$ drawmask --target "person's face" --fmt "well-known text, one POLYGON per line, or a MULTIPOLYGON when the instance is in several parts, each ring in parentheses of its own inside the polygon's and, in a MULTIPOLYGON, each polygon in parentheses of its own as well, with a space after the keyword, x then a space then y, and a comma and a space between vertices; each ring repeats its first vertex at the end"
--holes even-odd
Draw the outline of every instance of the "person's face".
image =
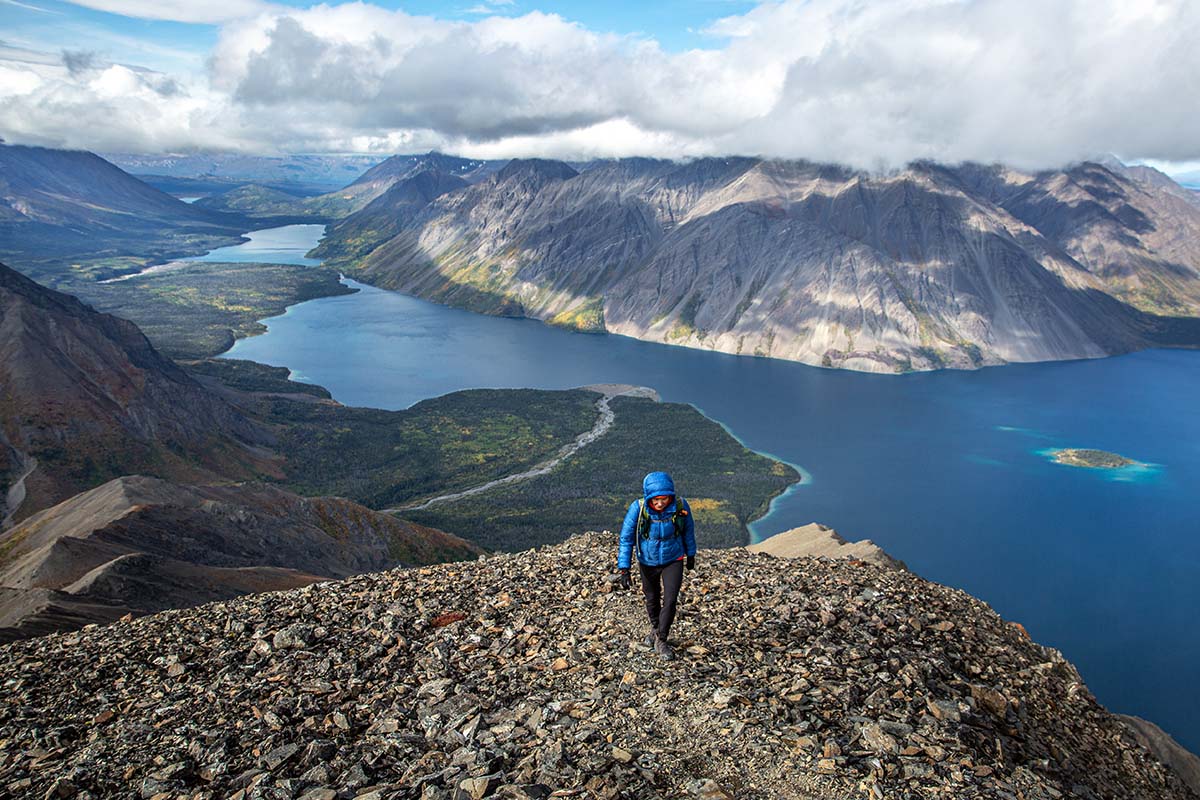
POLYGON ((648 501, 650 508, 656 512, 662 512, 670 503, 673 498, 669 495, 662 495, 653 497, 648 501))

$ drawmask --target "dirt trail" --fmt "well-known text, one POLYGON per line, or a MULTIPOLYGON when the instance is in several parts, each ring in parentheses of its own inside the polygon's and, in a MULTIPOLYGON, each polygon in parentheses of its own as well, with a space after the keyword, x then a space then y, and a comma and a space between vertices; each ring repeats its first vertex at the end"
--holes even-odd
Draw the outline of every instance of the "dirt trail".
POLYGON ((4 515, 0 522, 0 531, 6 530, 11 524, 12 519, 23 502, 26 496, 25 480, 37 467, 38 463, 36 459, 13 449, 12 453, 22 461, 22 471, 18 478, 11 484, 7 492, 4 506, 0 507, 0 511, 5 511, 4 515))
POLYGON ((572 442, 560 449, 554 457, 520 473, 514 473, 462 491, 438 496, 416 504, 383 509, 384 513, 423 509, 435 504, 453 501, 485 492, 500 486, 512 484, 549 473, 564 460, 601 437, 610 429, 614 418, 610 405, 611 399, 618 396, 640 396, 659 400, 657 393, 648 388, 619 384, 599 384, 581 388, 601 393, 601 398, 595 403, 599 415, 595 424, 590 430, 577 436, 572 442))

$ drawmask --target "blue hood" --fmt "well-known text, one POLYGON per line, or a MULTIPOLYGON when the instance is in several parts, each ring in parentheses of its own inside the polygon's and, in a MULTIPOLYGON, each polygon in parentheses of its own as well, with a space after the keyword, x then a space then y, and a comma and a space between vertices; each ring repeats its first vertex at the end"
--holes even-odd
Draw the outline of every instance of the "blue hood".
POLYGON ((648 500, 654 496, 665 495, 675 496, 675 489, 673 481, 669 474, 665 472, 653 472, 646 475, 643 481, 644 498, 648 500))

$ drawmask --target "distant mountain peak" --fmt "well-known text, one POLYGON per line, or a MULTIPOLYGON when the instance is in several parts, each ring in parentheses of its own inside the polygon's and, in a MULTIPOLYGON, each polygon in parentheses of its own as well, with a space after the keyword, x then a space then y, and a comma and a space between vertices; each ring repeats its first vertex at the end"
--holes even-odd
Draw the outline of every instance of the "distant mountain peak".
POLYGON ((567 180, 575 177, 581 173, 563 161, 537 158, 529 159, 513 159, 496 174, 497 180, 508 180, 514 177, 527 175, 547 180, 567 180))

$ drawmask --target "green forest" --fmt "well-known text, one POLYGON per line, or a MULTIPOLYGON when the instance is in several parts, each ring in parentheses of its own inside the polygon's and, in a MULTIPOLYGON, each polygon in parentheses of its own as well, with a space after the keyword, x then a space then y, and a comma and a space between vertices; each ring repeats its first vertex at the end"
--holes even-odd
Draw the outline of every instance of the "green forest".
POLYGON ((425 510, 404 512, 405 518, 469 538, 490 550, 517 551, 548 542, 556 542, 585 530, 619 530, 629 502, 641 496, 641 480, 648 471, 665 470, 672 474, 679 492, 693 508, 699 547, 729 547, 748 543, 747 523, 766 512, 770 500, 801 478, 792 467, 746 449, 720 426, 689 405, 660 403, 644 398, 621 397, 611 401, 616 420, 608 433, 564 462, 550 474, 460 500, 434 505, 425 510))
POLYGON ((98 310, 129 319, 137 325, 160 351, 176 359, 197 359, 216 355, 233 346, 234 340, 266 331, 258 320, 283 313, 288 306, 320 297, 351 293, 356 291, 339 282, 338 271, 324 267, 276 264, 188 262, 170 269, 110 283, 82 283, 69 289, 98 310))

